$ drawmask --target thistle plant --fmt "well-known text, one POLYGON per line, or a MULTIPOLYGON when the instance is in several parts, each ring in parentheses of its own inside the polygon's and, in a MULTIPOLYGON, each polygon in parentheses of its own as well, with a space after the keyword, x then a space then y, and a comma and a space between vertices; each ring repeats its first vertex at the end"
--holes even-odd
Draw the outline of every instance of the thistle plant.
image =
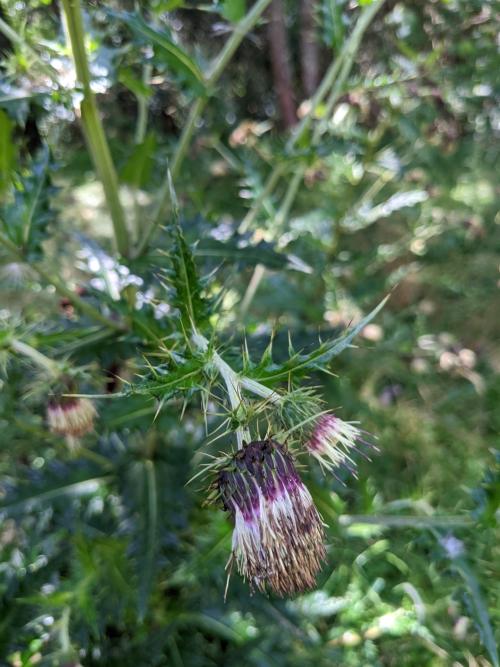
POLYGON ((356 449, 362 444, 370 445, 358 427, 342 421, 324 409, 321 397, 314 388, 300 385, 307 372, 326 370, 331 359, 349 346, 353 338, 383 307, 385 300, 366 317, 339 338, 324 342, 308 354, 296 353, 290 343, 288 359, 280 364, 273 363, 271 343, 258 363, 253 362, 247 346, 233 356, 232 365, 225 360, 219 348, 217 330, 211 327, 207 314, 215 311, 208 297, 210 282, 199 278, 192 253, 183 236, 175 193, 171 188, 171 199, 175 216, 173 251, 169 256, 172 266, 164 275, 165 298, 179 327, 172 337, 176 342, 176 350, 167 348, 164 341, 155 356, 165 357, 165 365, 148 363, 148 371, 139 382, 132 382, 122 396, 143 393, 157 397, 160 410, 166 400, 182 394, 186 403, 196 390, 201 393, 207 416, 210 401, 218 402, 223 408, 219 426, 211 439, 225 438, 230 448, 194 474, 194 479, 202 476, 211 477, 209 500, 217 500, 234 523, 229 569, 234 565, 253 590, 270 591, 280 596, 289 596, 314 587, 316 576, 326 555, 323 524, 310 493, 299 475, 292 450, 311 453, 328 472, 335 474, 342 467, 354 471, 356 449))
POLYGON ((428 3, 423 9, 375 0, 300 4, 277 21, 281 3, 268 0, 225 0, 210 4, 164 1, 102 3, 68 0, 57 3, 5 1, 0 10, 0 295, 0 423, 2 427, 0 505, 2 655, 7 664, 227 664, 327 664, 387 664, 399 639, 417 646, 413 666, 434 660, 484 662, 463 622, 475 616, 492 665, 499 664, 492 628, 471 565, 475 558, 483 581, 491 579, 486 527, 497 519, 497 477, 485 480, 474 515, 466 498, 448 515, 461 489, 478 479, 481 446, 490 447, 496 389, 487 356, 476 342, 477 287, 489 284, 496 267, 488 229, 494 217, 494 144, 480 140, 494 124, 491 102, 494 80, 494 13, 473 3, 428 3), (450 387, 458 373, 441 373, 434 388, 426 332, 464 319, 445 320, 451 288, 455 301, 463 290, 472 325, 449 340, 441 371, 460 356, 470 387, 450 387), (283 133, 272 105, 283 97, 268 75, 264 39, 272 43, 279 27, 295 38, 289 55, 298 121, 283 133), (361 333, 372 346, 385 337, 381 354, 351 351, 351 372, 336 362, 361 333), (317 31, 315 85, 305 87, 297 70, 317 31), (380 326, 365 329, 386 301, 371 309, 399 280, 405 287, 380 326), (377 450, 377 431, 385 439, 384 458, 368 468, 357 463, 377 450), (369 401, 376 429, 351 400, 356 391, 369 401), (443 564, 428 568, 438 546, 449 562, 450 576, 442 577, 443 564), (454 489, 461 451, 468 473, 454 489), (481 271, 467 284, 477 247, 481 271), (451 265, 461 256, 470 270, 461 276, 451 265), (480 58, 467 58, 480 34, 480 58), (449 582, 458 575, 460 586, 453 595, 449 582), (449 478, 449 494, 435 481, 449 478), (348 390, 336 378, 349 373, 348 390), (227 68, 242 43, 234 69, 227 68))
MULTIPOLYGON (((312 588, 326 556, 325 526, 299 470, 298 459, 309 452, 328 475, 337 476, 339 468, 355 469, 355 451, 367 440, 359 428, 334 416, 316 388, 310 386, 310 376, 325 370, 383 306, 384 302, 338 337, 297 352, 290 341, 287 359, 276 362, 271 343, 259 359, 239 327, 236 312, 228 313, 223 301, 231 280, 221 270, 202 275, 200 244, 190 245, 184 237, 184 224, 174 187, 209 95, 245 35, 258 21, 271 0, 259 0, 238 23, 206 74, 137 16, 119 12, 113 17, 165 48, 197 82, 198 93, 171 159, 165 182, 149 208, 136 207, 136 220, 123 204, 119 181, 96 101, 79 1, 62 1, 67 39, 66 58, 71 57, 80 94, 72 96, 74 114, 79 120, 96 173, 102 185, 114 238, 115 256, 92 240, 79 238, 78 278, 61 275, 57 261, 47 262, 43 243, 49 238, 48 222, 58 218, 52 207, 54 161, 47 147, 18 176, 15 196, 7 200, 0 231, 0 241, 12 265, 31 265, 28 279, 16 270, 19 280, 38 280, 58 293, 60 322, 48 328, 40 325, 8 326, 0 344, 8 371, 11 356, 24 358, 42 391, 28 390, 39 397, 45 437, 64 438, 74 458, 82 454, 101 464, 103 456, 82 446, 83 439, 96 442, 120 439, 120 452, 131 441, 142 447, 144 476, 148 490, 148 516, 153 524, 157 519, 156 501, 160 482, 155 471, 155 421, 166 412, 182 416, 203 411, 207 433, 201 449, 217 440, 223 449, 213 462, 194 466, 193 478, 204 477, 210 499, 226 512, 234 530, 227 568, 235 568, 254 590, 288 597, 312 588), (115 429, 108 419, 108 409, 120 404, 121 424, 126 423, 129 403, 140 397, 152 405, 149 429, 137 436, 127 429, 115 429), (106 391, 106 373, 126 366, 132 357, 137 376, 120 378, 122 391, 106 391), (92 373, 79 363, 80 354, 95 361, 92 373), (132 222, 144 233, 131 235, 132 222)), ((352 37, 326 72, 307 113, 287 145, 292 164, 301 157, 299 145, 312 124, 317 107, 324 103, 332 110, 363 33, 384 0, 378 0, 362 11, 352 37)), ((278 163, 233 236, 236 248, 259 214, 264 201, 287 171, 278 163)), ((303 261, 271 248, 257 259, 307 272, 313 271, 303 261)), ((293 190, 286 193, 278 218, 281 228, 299 185, 295 176, 293 190)), ((142 97, 136 139, 144 138, 147 103, 142 97)), ((141 585, 141 614, 152 587, 152 576, 141 585)), ((155 566, 155 548, 147 548, 147 572, 155 566)), ((239 316, 249 308, 249 292, 239 308, 239 316)), ((320 122, 313 132, 316 143, 325 127, 320 122)), ((154 69, 146 63, 146 79, 154 69)))

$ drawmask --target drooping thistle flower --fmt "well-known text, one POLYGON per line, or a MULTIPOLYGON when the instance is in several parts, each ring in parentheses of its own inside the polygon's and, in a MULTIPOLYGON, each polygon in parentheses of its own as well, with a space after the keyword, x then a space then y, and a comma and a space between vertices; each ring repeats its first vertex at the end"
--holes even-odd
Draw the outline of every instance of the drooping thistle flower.
POLYGON ((273 440, 264 440, 245 444, 218 473, 215 486, 224 508, 229 511, 235 522, 232 541, 231 563, 235 561, 239 572, 251 586, 264 592, 268 589, 282 597, 295 594, 314 587, 316 575, 325 556, 323 524, 309 492, 301 480, 294 465, 293 458, 283 445, 273 440))
POLYGON ((64 436, 70 448, 75 449, 78 445, 79 438, 92 430, 97 412, 92 402, 86 398, 60 397, 50 401, 47 407, 47 421, 50 431, 58 435, 64 436))
POLYGON ((308 452, 319 461, 320 465, 331 472, 342 467, 346 468, 356 476, 356 463, 352 457, 353 453, 360 452, 364 455, 359 446, 363 445, 376 450, 374 445, 365 437, 366 433, 353 423, 344 421, 333 414, 329 413, 320 416, 316 421, 306 445, 308 452))

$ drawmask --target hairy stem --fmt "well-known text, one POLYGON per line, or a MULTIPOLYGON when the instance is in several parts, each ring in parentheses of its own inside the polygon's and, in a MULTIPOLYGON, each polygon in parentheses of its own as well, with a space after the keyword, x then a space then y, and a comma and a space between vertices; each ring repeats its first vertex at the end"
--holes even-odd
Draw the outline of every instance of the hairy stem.
MULTIPOLYGON (((224 382, 228 396, 232 411, 237 418, 244 404, 239 377, 227 363, 215 352, 212 359, 213 364, 220 374, 224 382)), ((250 442, 250 435, 248 429, 240 427, 236 428, 236 436, 238 445, 238 449, 242 449, 244 441, 250 442)))
MULTIPOLYGON (((225 386, 232 411, 237 419, 243 408, 244 403, 241 391, 241 384, 240 377, 222 357, 215 351, 211 355, 210 361, 222 378, 225 386)), ((202 353, 206 353, 209 348, 209 341, 194 329, 191 339, 196 348, 202 353)), ((236 430, 236 436, 238 445, 238 449, 242 449, 244 441, 250 442, 250 435, 248 429, 239 426, 236 430)))
POLYGON ((281 402, 282 398, 280 394, 256 381, 256 380, 243 376, 240 380, 242 388, 260 397, 265 399, 274 404, 281 402))
POLYGON ((85 37, 81 8, 78 0, 61 0, 66 20, 68 34, 77 77, 83 89, 83 99, 80 106, 82 123, 88 146, 99 178, 102 184, 110 216, 112 221, 116 246, 119 253, 126 258, 129 254, 129 240, 124 211, 119 197, 118 180, 107 141, 97 107, 95 96, 91 88, 91 78, 84 41, 85 37))

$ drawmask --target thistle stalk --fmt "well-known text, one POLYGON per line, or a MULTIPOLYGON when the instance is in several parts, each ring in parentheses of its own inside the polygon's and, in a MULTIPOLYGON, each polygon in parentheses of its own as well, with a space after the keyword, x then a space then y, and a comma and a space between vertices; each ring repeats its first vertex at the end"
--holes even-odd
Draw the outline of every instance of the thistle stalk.
POLYGON ((247 377, 243 376, 240 380, 242 388, 268 401, 273 404, 277 404, 281 402, 282 398, 280 394, 269 388, 263 385, 257 381, 247 377))
MULTIPOLYGON (((212 351, 210 359, 210 362, 220 375, 225 385, 232 411, 237 417, 244 404, 244 399, 242 393, 243 389, 269 401, 274 404, 280 402, 282 397, 277 393, 255 380, 239 375, 216 351, 212 351)), ((209 346, 208 339, 195 330, 190 338, 195 347, 202 353, 207 353, 209 346)), ((250 435, 248 429, 239 427, 235 430, 238 444, 238 449, 243 449, 243 442, 250 442, 250 435)))
POLYGON ((109 212, 111 217, 117 250, 124 257, 129 256, 129 240, 124 211, 119 197, 118 180, 107 141, 97 107, 95 96, 91 88, 91 78, 84 41, 85 36, 81 9, 79 0, 61 0, 66 20, 67 30, 77 77, 83 89, 83 99, 80 106, 83 129, 96 171, 102 184, 109 212))

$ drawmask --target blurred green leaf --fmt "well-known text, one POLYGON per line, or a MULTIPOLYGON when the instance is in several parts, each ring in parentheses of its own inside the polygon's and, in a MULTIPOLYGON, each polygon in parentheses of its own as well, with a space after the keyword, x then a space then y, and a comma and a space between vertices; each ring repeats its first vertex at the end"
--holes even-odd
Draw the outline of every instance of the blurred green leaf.
POLYGON ((246 12, 246 0, 223 0, 222 5, 222 10, 221 12, 224 18, 231 22, 235 23, 241 20, 244 16, 246 12))
POLYGON ((0 196, 7 188, 16 158, 16 147, 13 138, 13 131, 14 125, 6 112, 0 109, 0 196))
POLYGON ((49 148, 43 147, 31 162, 28 174, 21 179, 15 190, 13 202, 5 205, 0 212, 1 221, 5 233, 11 241, 25 253, 28 259, 40 259, 42 252, 41 242, 46 238, 48 225, 55 218, 55 214, 51 207, 51 198, 54 193, 54 189, 51 183, 49 168, 50 160, 49 148))
POLYGON ((120 171, 120 179, 121 181, 137 188, 144 188, 149 182, 154 162, 154 156, 156 148, 156 140, 153 134, 149 133, 141 144, 135 146, 130 156, 120 171))
POLYGON ((118 80, 132 92, 137 98, 145 98, 147 99, 151 97, 153 93, 152 89, 142 80, 134 75, 133 71, 129 68, 124 67, 119 69, 118 76, 118 80))
POLYGON ((139 620, 143 620, 146 614, 156 571, 158 544, 158 508, 157 475, 154 461, 146 460, 134 463, 129 480, 132 492, 137 495, 137 502, 138 520, 140 524, 140 550, 136 557, 139 584, 138 589, 138 608, 139 620))
POLYGON ((494 667, 499 667, 499 659, 498 650, 487 606, 483 598, 477 579, 469 565, 463 557, 458 557, 451 561, 452 568, 461 576, 467 587, 469 594, 468 598, 471 613, 480 633, 482 641, 488 653, 494 667))
POLYGON ((159 57, 164 58, 169 65, 178 72, 186 76, 192 83, 196 83, 199 88, 203 88, 204 82, 203 75, 200 69, 194 60, 182 49, 172 41, 168 35, 150 26, 138 13, 120 12, 112 12, 114 16, 124 22, 134 33, 154 46, 159 57))

